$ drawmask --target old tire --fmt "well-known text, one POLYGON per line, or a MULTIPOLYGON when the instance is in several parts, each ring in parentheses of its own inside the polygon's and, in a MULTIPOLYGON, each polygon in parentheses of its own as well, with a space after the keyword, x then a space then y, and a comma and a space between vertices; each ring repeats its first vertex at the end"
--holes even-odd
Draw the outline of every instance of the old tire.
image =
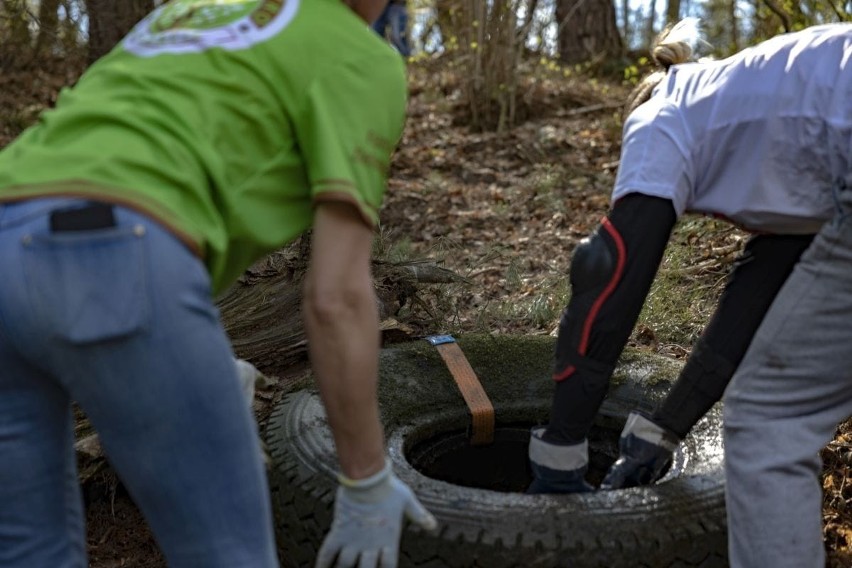
MULTIPOLYGON (((409 454, 425 440, 451 432, 463 432, 470 418, 441 358, 425 341, 383 350, 381 362, 380 401, 390 456, 398 476, 413 488, 421 500, 439 519, 440 533, 430 535, 411 527, 403 533, 399 566, 446 567, 613 567, 726 566, 726 535, 720 423, 720 412, 714 408, 683 444, 670 471, 660 483, 650 487, 577 495, 528 495, 463 486, 427 477, 410 463, 409 454)), ((271 456, 270 480, 281 560, 285 567, 310 567, 330 522, 337 466, 331 435, 317 393, 307 390, 288 395, 272 415, 266 434, 271 456)), ((547 378, 554 341, 549 337, 464 337, 459 342, 495 406, 498 426, 546 423, 553 385, 547 378)), ((595 429, 610 432, 615 440, 630 409, 655 403, 668 389, 680 366, 666 358, 628 353, 621 361, 595 429)))

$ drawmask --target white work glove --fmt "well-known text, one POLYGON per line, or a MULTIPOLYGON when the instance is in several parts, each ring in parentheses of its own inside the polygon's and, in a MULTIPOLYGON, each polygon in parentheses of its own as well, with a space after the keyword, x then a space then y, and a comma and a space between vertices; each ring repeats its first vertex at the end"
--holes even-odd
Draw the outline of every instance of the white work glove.
POLYGON ((340 486, 337 491, 334 508, 334 517, 331 528, 317 555, 316 568, 346 568, 350 567, 367 568, 397 568, 398 550, 403 520, 403 516, 427 530, 435 530, 438 521, 419 502, 410 488, 395 476, 388 462, 384 469, 371 477, 359 480, 351 480, 339 475, 340 486))
POLYGON ((246 360, 235 358, 235 363, 241 387, 248 403, 251 407, 254 399, 255 387, 258 378, 261 374, 255 366, 246 360))

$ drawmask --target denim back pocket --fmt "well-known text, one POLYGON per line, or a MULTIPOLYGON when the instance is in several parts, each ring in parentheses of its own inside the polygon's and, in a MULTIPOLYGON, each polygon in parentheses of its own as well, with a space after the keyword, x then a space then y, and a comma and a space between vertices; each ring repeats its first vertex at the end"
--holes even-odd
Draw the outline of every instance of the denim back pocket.
POLYGON ((119 227, 97 231, 39 234, 24 238, 23 267, 28 285, 31 307, 41 329, 46 333, 74 344, 83 344, 123 338, 147 327, 150 312, 144 231, 141 227, 119 227))

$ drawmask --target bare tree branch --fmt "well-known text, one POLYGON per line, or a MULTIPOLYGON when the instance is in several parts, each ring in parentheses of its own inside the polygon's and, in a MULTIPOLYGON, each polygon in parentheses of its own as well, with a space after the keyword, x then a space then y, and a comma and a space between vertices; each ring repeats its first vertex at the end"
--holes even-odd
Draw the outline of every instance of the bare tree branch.
POLYGON ((790 32, 792 28, 791 16, 781 7, 773 0, 763 0, 767 7, 774 13, 778 16, 781 21, 783 27, 786 32, 790 32))

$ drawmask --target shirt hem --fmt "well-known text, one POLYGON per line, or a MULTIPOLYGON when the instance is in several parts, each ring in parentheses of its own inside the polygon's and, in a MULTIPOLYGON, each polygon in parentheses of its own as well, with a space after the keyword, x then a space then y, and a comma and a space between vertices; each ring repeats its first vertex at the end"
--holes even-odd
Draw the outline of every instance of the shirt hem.
POLYGON ((203 239, 182 228, 176 216, 154 201, 126 188, 119 188, 123 194, 127 194, 127 198, 116 196, 115 191, 119 189, 82 180, 70 180, 66 181, 12 186, 0 189, 0 203, 7 203, 47 197, 63 197, 80 198, 109 203, 133 210, 152 219, 171 233, 197 257, 204 262, 206 255, 203 239))
POLYGON ((327 191, 313 195, 313 200, 314 204, 331 203, 345 203, 354 206, 358 213, 361 220, 372 230, 376 230, 378 226, 378 216, 376 211, 359 201, 355 197, 348 193, 340 191, 327 191))

